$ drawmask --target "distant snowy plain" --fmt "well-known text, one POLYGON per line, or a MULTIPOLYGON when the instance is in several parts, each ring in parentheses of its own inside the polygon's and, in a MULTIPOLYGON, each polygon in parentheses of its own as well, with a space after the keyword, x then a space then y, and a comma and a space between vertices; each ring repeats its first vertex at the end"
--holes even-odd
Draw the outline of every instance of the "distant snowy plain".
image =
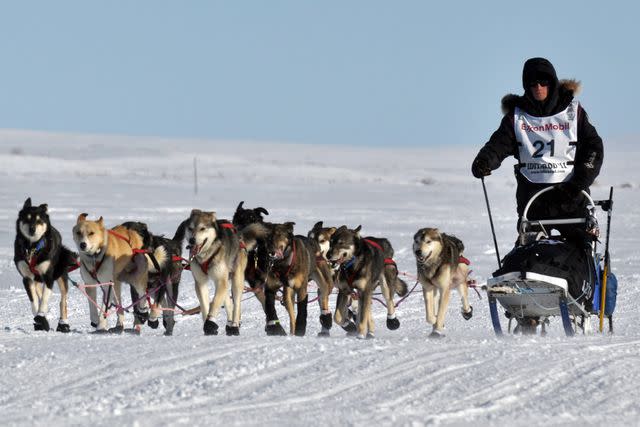
MULTIPOLYGON (((307 337, 265 337, 264 315, 258 301, 246 294, 242 309, 243 320, 240 337, 203 336, 201 316, 179 316, 172 338, 145 327, 141 336, 91 335, 87 302, 77 289, 70 289, 70 334, 33 332, 31 309, 12 259, 16 214, 28 196, 37 204, 48 203, 52 223, 61 231, 65 244, 74 249, 70 230, 81 212, 103 217, 109 227, 128 220, 145 221, 153 233, 171 235, 193 207, 217 211, 220 218, 230 219, 238 203, 268 208, 270 222, 296 221, 296 233, 305 234, 318 219, 329 225, 363 226, 363 234, 390 238, 400 270, 414 276, 416 268, 411 250, 412 236, 420 227, 435 226, 464 240, 475 278, 481 285, 497 266, 480 182, 470 177, 469 166, 478 147, 406 148, 369 149, 352 147, 291 145, 263 142, 207 141, 43 133, 0 130, 0 367, 0 422, 4 425, 250 425, 273 426, 304 425, 596 425, 632 425, 640 415, 640 400, 635 393, 640 382, 640 331, 638 327, 640 288, 640 174, 635 168, 640 156, 607 144, 604 171, 592 189, 595 198, 607 198, 609 185, 615 187, 611 250, 613 266, 620 283, 614 335, 564 337, 558 318, 551 321, 548 337, 511 336, 496 340, 491 327, 485 294, 469 293, 475 317, 465 322, 456 293, 449 308, 444 340, 430 340, 420 291, 413 294, 398 307, 401 329, 387 331, 383 306, 373 302, 377 339, 362 341, 350 338, 334 325, 330 338, 319 339, 318 304, 310 304, 307 337), (193 160, 198 168, 198 193, 194 195, 193 160)), ((515 189, 510 160, 487 180, 501 254, 506 254, 515 238, 515 189)), ((179 303, 187 308, 197 305, 191 274, 187 270, 182 277, 179 303)), ((54 326, 57 320, 59 295, 56 289, 48 318, 54 326)), ((277 308, 285 327, 289 321, 282 306, 277 308)))

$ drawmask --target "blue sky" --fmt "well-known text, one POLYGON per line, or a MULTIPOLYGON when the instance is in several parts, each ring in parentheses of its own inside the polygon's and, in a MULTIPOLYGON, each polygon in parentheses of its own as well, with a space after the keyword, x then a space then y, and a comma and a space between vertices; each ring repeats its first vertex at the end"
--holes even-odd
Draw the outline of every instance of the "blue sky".
POLYGON ((500 122, 499 99, 508 92, 521 93, 521 66, 528 57, 545 56, 553 62, 560 78, 575 77, 584 85, 580 99, 603 138, 620 141, 638 136, 636 114, 639 91, 635 78, 640 76, 638 6, 632 2, 592 2, 564 1, 510 2, 347 1, 230 1, 0 1, 0 128, 158 136, 387 146, 482 145, 500 122))

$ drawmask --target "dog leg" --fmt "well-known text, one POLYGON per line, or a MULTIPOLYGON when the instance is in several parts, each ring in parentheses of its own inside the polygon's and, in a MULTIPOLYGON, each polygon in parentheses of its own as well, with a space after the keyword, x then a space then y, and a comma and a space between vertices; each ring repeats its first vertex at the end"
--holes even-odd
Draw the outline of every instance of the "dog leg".
POLYGON ((449 282, 443 282, 447 283, 439 289, 440 295, 437 317, 436 322, 434 326, 433 332, 442 336, 444 327, 446 313, 450 297, 450 293, 449 282))
POLYGON ((195 288, 196 294, 198 298, 200 306, 200 310, 203 320, 203 321, 207 320, 210 304, 209 297, 208 281, 202 281, 200 282, 196 280, 195 284, 195 288))
POLYGON ((290 335, 294 335, 296 330, 296 316, 295 311, 293 305, 293 290, 291 286, 286 286, 283 291, 283 296, 284 304, 289 316, 290 322, 290 335))
POLYGON ((370 289, 366 289, 360 293, 360 303, 358 313, 357 333, 358 332, 357 338, 361 339, 365 339, 367 337, 369 322, 369 318, 371 310, 372 295, 370 289))
POLYGON ((346 331, 348 336, 355 335, 357 331, 356 325, 349 317, 347 311, 347 307, 349 300, 349 291, 340 290, 338 295, 334 320, 339 325, 346 331))
POLYGON ((297 292, 297 313, 295 322, 295 336, 304 336, 306 332, 307 320, 308 292, 305 285, 297 292))
POLYGON ((175 308, 178 297, 179 281, 173 282, 170 277, 166 279, 170 282, 166 285, 165 301, 164 306, 170 309, 169 311, 162 311, 163 325, 165 329, 164 336, 172 336, 175 323, 175 308))
POLYGON ((64 275, 58 279, 58 283, 60 291, 60 316, 56 331, 65 333, 70 332, 70 328, 68 322, 68 307, 67 303, 68 295, 68 277, 64 275))
POLYGON ((48 311, 48 303, 52 292, 51 288, 52 282, 51 285, 47 284, 43 284, 42 295, 39 302, 39 306, 36 314, 34 318, 34 326, 36 330, 40 330, 49 331, 50 327, 46 315, 48 311))
POLYGON ((37 314, 39 305, 39 299, 36 292, 36 285, 34 281, 27 277, 23 277, 23 284, 31 305, 32 310, 32 314, 35 316, 37 314))
POLYGON ((396 309, 394 299, 394 290, 388 282, 387 278, 383 275, 381 278, 381 289, 386 302, 387 308, 387 318, 386 325, 389 330, 396 330, 400 327, 400 323, 395 314, 396 309))
MULTIPOLYGON (((114 279, 113 282, 113 288, 111 294, 111 299, 113 303, 116 307, 117 319, 115 327, 109 329, 109 332, 114 333, 124 333, 124 322, 125 318, 124 311, 122 305, 122 281, 114 279)), ((109 300, 107 304, 111 303, 109 300)))
POLYGON ((436 323, 436 320, 434 304, 434 299, 435 288, 431 284, 423 285, 423 296, 425 305, 426 321, 428 324, 433 325, 436 323))
POLYGON ((285 331, 282 327, 278 319, 275 304, 276 290, 267 288, 265 290, 265 306, 266 322, 265 331, 269 336, 278 335, 286 335, 285 331))
POLYGON ((320 314, 321 332, 317 335, 322 336, 329 336, 332 323, 331 312, 329 308, 329 296, 331 292, 332 285, 327 275, 331 274, 326 265, 326 262, 316 267, 315 271, 312 276, 312 278, 318 285, 318 292, 319 296, 318 300, 320 308, 320 314))
POLYGON ((471 319, 473 314, 473 309, 468 300, 468 286, 466 282, 466 276, 465 279, 458 287, 461 296, 462 308, 462 315, 465 320, 471 319))
POLYGON ((231 325, 227 325, 227 335, 238 336, 241 320, 241 306, 244 284, 244 266, 239 263, 232 275, 232 288, 233 308, 233 312, 231 320, 231 325))
MULTIPOLYGON (((100 318, 102 317, 99 313, 98 308, 91 300, 95 301, 99 305, 97 298, 97 288, 93 287, 88 287, 90 288, 86 288, 86 292, 90 300, 88 302, 89 306, 90 320, 91 327, 98 328, 100 322, 100 318)), ((86 279, 84 283, 87 283, 86 279)))
POLYGON ((232 317, 232 309, 230 306, 230 301, 228 285, 228 272, 224 271, 218 277, 214 277, 215 289, 214 297, 211 302, 207 319, 212 320, 217 318, 221 307, 224 305, 227 312, 228 319, 232 317))

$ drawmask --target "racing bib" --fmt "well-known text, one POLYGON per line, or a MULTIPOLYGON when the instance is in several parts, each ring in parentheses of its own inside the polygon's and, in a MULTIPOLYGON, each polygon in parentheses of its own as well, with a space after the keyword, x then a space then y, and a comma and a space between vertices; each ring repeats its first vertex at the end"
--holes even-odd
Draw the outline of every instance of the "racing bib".
POLYGON ((577 136, 577 121, 578 101, 573 100, 565 110, 552 116, 544 117, 533 117, 517 107, 514 113, 514 122, 515 134, 519 149, 519 156, 520 160, 519 171, 527 180, 533 183, 539 183, 556 184, 567 180, 573 173, 577 136))

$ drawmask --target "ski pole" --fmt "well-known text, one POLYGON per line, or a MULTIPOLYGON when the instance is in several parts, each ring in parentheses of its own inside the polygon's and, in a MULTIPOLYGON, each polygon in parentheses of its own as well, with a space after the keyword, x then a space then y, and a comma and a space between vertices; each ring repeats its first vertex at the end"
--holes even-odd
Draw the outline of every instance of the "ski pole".
POLYGON ((609 243, 612 208, 613 200, 612 202, 613 187, 610 187, 610 193, 609 198, 607 206, 607 229, 605 247, 604 264, 602 285, 601 288, 599 322, 599 332, 603 332, 603 326, 605 310, 607 277, 609 272, 610 266, 609 243))
POLYGON ((499 268, 501 268, 501 264, 496 235, 492 218, 491 210, 486 188, 483 176, 481 179, 485 199, 489 218, 490 222, 493 239, 499 268))

